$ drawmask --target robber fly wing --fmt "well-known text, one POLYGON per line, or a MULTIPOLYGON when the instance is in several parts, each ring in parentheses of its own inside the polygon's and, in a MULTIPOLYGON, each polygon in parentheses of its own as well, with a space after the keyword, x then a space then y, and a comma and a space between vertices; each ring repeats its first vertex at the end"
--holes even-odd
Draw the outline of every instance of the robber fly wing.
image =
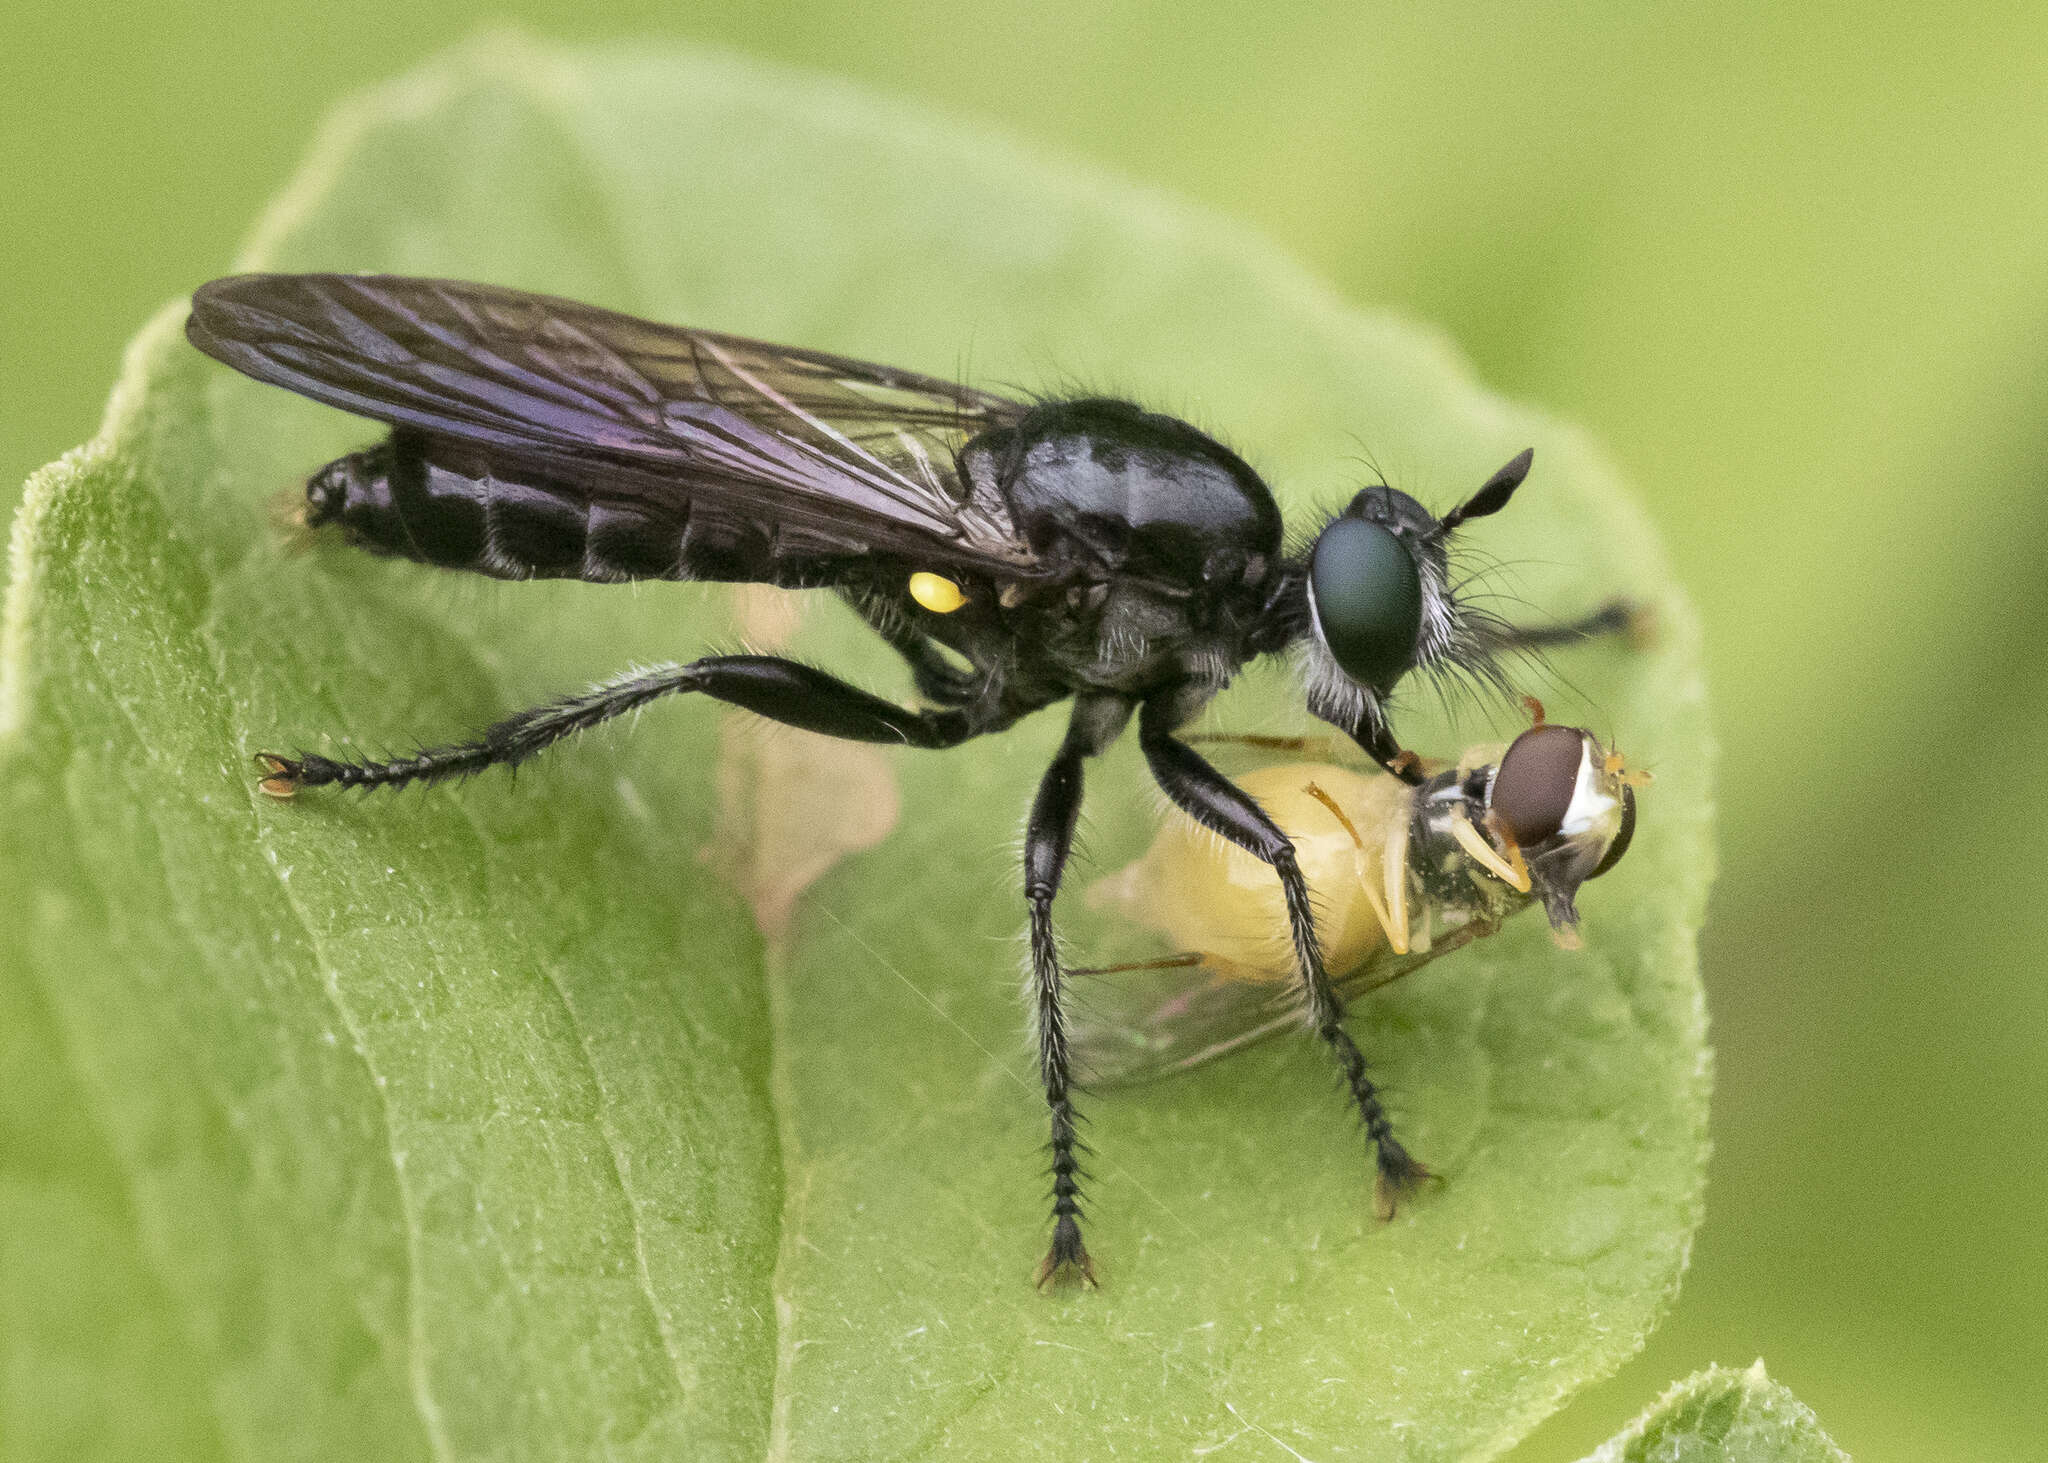
POLYGON ((648 321, 561 299, 481 284, 390 276, 236 275, 198 289, 186 333, 198 348, 246 374, 356 414, 460 445, 491 471, 535 469, 589 484, 593 495, 684 514, 693 500, 839 536, 855 544, 1028 577, 1035 563, 1001 500, 974 492, 954 466, 957 449, 977 433, 1016 421, 1027 408, 1015 401, 909 371, 648 321))
MULTIPOLYGON (((1290 983, 1234 975, 1194 953, 1136 965, 1071 972, 1088 982, 1078 988, 1070 1046, 1077 1067, 1094 1086, 1135 1085, 1172 1075, 1286 1032, 1302 1030, 1301 1006, 1290 983)), ((1384 954, 1333 981, 1345 1001, 1397 980, 1465 942, 1457 939, 1430 951, 1398 956, 1384 954)))

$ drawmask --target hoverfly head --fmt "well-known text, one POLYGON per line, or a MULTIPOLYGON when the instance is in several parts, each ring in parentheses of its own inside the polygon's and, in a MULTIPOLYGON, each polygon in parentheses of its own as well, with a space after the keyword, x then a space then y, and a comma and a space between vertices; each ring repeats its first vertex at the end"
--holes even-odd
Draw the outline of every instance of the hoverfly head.
POLYGON ((1533 892, 1541 899, 1559 944, 1576 945, 1576 892, 1583 883, 1610 870, 1625 853, 1633 836, 1636 817, 1635 788, 1648 774, 1628 771, 1618 753, 1612 753, 1587 731, 1567 726, 1540 724, 1521 734, 1501 758, 1486 795, 1487 821, 1494 832, 1518 849, 1528 868, 1533 892))

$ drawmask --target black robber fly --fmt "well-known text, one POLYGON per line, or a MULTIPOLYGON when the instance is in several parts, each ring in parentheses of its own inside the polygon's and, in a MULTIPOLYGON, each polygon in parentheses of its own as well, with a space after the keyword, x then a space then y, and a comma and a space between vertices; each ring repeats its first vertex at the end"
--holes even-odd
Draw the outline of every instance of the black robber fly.
POLYGON ((1175 735, 1250 659, 1287 650, 1299 655, 1308 707, 1404 782, 1423 774, 1389 727, 1387 698, 1408 671, 1505 687, 1500 655, 1620 626, 1619 606, 1574 625, 1516 630, 1460 598, 1447 551, 1457 527, 1505 507, 1531 466, 1525 450, 1443 519, 1385 484, 1365 488, 1300 551, 1289 551, 1273 494, 1241 457, 1191 425, 1118 399, 1017 400, 890 367, 637 319, 569 301, 472 283, 381 276, 251 275, 212 281, 195 294, 186 333, 199 349, 253 377, 391 426, 386 440, 325 466, 308 482, 306 518, 374 552, 494 577, 751 582, 836 591, 907 661, 923 707, 909 710, 802 663, 761 655, 714 656, 644 671, 509 717, 474 738, 387 762, 261 754, 262 790, 283 798, 306 786, 371 787, 430 782, 524 760, 559 740, 672 693, 697 692, 806 731, 867 742, 950 748, 1071 698, 1071 726, 1031 806, 1023 865, 1040 1069, 1051 1121, 1052 1239, 1036 1278, 1095 1278, 1082 1239, 1067 1020, 1051 916, 1082 798, 1083 766, 1137 717, 1141 747, 1160 788, 1193 818, 1271 865, 1282 887, 1306 1021, 1333 1053, 1375 1148, 1383 1189, 1402 1192, 1424 1173, 1393 1135, 1320 954, 1308 890, 1289 840, 1255 802, 1175 735))

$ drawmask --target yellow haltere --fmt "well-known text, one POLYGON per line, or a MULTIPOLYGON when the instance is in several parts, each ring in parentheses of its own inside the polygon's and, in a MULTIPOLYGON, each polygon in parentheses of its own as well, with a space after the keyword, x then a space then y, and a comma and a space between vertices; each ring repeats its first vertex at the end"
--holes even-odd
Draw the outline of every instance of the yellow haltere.
POLYGON ((908 589, 911 596, 920 606, 934 613, 945 614, 954 612, 966 604, 966 596, 957 583, 941 575, 926 571, 920 571, 910 575, 908 589))

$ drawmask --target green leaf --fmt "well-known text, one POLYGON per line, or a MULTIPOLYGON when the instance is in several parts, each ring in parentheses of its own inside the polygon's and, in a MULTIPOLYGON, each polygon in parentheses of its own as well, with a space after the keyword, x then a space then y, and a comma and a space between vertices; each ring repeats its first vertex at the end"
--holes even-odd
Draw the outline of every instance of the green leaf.
MULTIPOLYGON (((1551 714, 1594 723, 1657 773, 1630 858, 1585 896, 1589 950, 1559 954, 1532 920, 1363 1004, 1352 1019, 1414 1146, 1449 1181, 1385 1227, 1372 1219, 1368 1165, 1310 1042, 1280 1042, 1163 1085, 1090 1098, 1097 1293, 1037 1294, 1027 1279, 1044 1243, 1043 1126, 1014 991, 1021 909, 1010 839, 1062 726, 1053 715, 949 755, 838 748, 676 704, 506 776, 419 796, 260 798, 248 754, 265 747, 372 750, 443 738, 625 666, 751 635, 901 695, 902 671, 844 610, 706 588, 477 584, 340 551, 286 552, 262 505, 370 434, 362 424, 227 374, 185 346, 174 307, 138 337, 99 438, 34 478, 18 528, 0 688, 0 1024, 10 1078, 0 1086, 0 1433, 13 1457, 870 1457, 1181 1456, 1227 1445, 1330 1459, 1491 1457, 1639 1345, 1673 1295, 1700 1207, 1708 1062, 1693 945, 1710 873, 1710 761, 1695 622, 1647 525, 1582 435, 1482 392, 1440 338, 1351 308, 1234 226, 844 88, 684 52, 556 53, 497 39, 348 108, 258 233, 242 267, 380 269, 476 277, 1000 384, 1111 386, 1227 430, 1301 515, 1361 480, 1360 443, 1403 486, 1443 503, 1533 442, 1539 465, 1521 498, 1475 537, 1512 568, 1501 587, 1559 615, 1627 590, 1658 606, 1660 644, 1565 654, 1551 714)), ((1061 913, 1077 952, 1117 940, 1079 891, 1146 841, 1157 801, 1128 745, 1090 772, 1088 850, 1061 913)), ((1292 724, 1300 699, 1278 671, 1250 675, 1213 717, 1234 728, 1292 724)), ((1482 716, 1451 727, 1416 707, 1403 729, 1434 752, 1488 736, 1482 716)))
POLYGON ((1769 1379, 1760 1360, 1744 1371, 1715 1367, 1703 1371, 1675 1385, 1628 1428, 1588 1456, 1584 1463, 1848 1463, 1848 1456, 1825 1434, 1814 1414, 1787 1389, 1769 1379))

